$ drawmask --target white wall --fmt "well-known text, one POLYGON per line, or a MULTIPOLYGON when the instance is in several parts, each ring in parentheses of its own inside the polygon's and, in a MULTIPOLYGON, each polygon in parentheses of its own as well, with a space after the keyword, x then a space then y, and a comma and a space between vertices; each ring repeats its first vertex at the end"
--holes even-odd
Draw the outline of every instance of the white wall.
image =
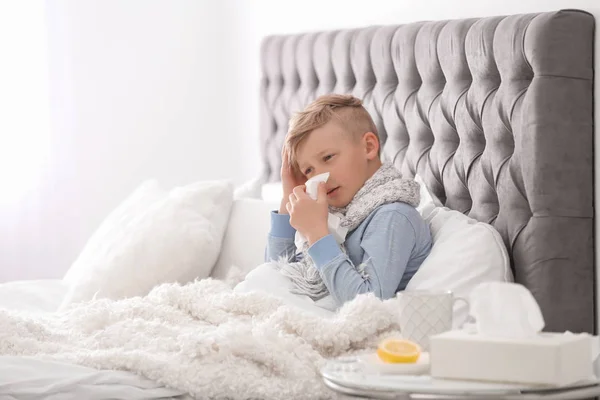
POLYGON ((156 177, 167 187, 207 178, 232 178, 238 184, 259 173, 258 126, 259 51, 260 41, 264 35, 432 20, 536 12, 566 8, 579 8, 591 11, 600 22, 600 3, 596 0, 506 0, 500 1, 472 0, 314 0, 294 1, 260 0, 47 0, 48 8, 51 92, 53 102, 51 150, 44 185, 24 199, 21 206, 0 211, 0 281, 14 279, 60 277, 105 215, 145 178, 156 177))
POLYGON ((50 57, 50 93, 52 101, 52 134, 43 183, 15 204, 0 205, 0 282, 13 279, 60 277, 76 257, 83 244, 107 213, 146 178, 156 178, 166 187, 202 179, 230 178, 239 183, 258 174, 259 166, 249 167, 241 162, 244 149, 236 144, 236 138, 244 136, 246 128, 237 124, 235 115, 243 107, 235 92, 242 77, 236 77, 234 67, 238 62, 234 40, 239 37, 227 4, 216 1, 179 0, 175 1, 147 0, 47 0, 48 45, 50 57))

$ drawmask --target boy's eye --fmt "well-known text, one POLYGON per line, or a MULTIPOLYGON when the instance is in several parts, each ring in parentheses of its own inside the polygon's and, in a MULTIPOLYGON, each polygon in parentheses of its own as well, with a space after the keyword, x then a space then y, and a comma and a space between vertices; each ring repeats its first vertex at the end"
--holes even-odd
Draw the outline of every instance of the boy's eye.
POLYGON ((305 175, 308 175, 312 170, 313 169, 309 168, 305 170, 305 175))
POLYGON ((324 161, 328 161, 329 160, 334 156, 332 155, 328 155, 324 157, 324 161))

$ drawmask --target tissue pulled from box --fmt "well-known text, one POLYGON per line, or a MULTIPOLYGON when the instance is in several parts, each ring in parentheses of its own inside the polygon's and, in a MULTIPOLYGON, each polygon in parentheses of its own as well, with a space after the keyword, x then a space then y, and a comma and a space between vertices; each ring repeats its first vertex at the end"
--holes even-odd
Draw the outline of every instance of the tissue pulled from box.
MULTIPOLYGON (((335 239, 338 244, 343 243, 347 234, 347 228, 341 226, 341 216, 333 213, 328 213, 328 228, 330 233, 335 239)), ((316 200, 317 198, 319 184, 328 180, 330 174, 328 173, 329 172, 317 175, 309 179, 305 184, 307 193, 311 199, 316 200)), ((307 240, 300 232, 296 232, 295 239, 295 244, 297 249, 302 249, 307 240)))
POLYGON ((486 282, 480 284, 471 291, 470 298, 470 314, 475 320, 476 333, 490 337, 521 338, 533 337, 543 330, 545 324, 542 313, 538 304, 529 290, 522 285, 516 283, 500 282, 486 282))

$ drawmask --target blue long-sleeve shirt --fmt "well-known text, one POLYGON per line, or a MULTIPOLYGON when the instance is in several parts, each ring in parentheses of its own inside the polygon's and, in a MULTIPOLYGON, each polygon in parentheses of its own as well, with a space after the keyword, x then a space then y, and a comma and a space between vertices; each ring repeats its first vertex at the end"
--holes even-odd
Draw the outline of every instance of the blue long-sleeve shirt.
MULTIPOLYGON (((429 228, 415 208, 405 203, 397 202, 378 207, 354 230, 348 233, 345 240, 346 254, 342 251, 332 235, 327 235, 316 242, 309 248, 308 252, 333 298, 339 306, 360 294, 371 292, 381 299, 393 298, 397 292, 405 289, 407 284, 431 250, 432 240, 429 228), (365 264, 364 271, 367 275, 362 275, 353 266, 365 264)), ((268 236, 265 261, 277 260, 282 256, 295 260, 296 249, 294 244, 295 230, 290 224, 288 215, 271 212, 271 228, 268 236)))

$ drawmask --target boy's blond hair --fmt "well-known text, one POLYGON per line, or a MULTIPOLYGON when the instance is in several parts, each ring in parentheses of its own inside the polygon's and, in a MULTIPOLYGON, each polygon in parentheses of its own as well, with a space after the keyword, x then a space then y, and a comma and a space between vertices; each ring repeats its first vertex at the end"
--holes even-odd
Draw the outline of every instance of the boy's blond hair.
POLYGON ((364 107, 361 100, 351 95, 328 94, 319 97, 311 103, 302 111, 295 114, 291 119, 289 125, 289 129, 284 146, 289 155, 292 168, 299 172, 299 167, 297 161, 297 153, 299 145, 305 140, 312 131, 326 124, 335 118, 337 122, 343 129, 347 133, 358 139, 367 132, 371 132, 379 138, 376 126, 367 110, 364 107))

